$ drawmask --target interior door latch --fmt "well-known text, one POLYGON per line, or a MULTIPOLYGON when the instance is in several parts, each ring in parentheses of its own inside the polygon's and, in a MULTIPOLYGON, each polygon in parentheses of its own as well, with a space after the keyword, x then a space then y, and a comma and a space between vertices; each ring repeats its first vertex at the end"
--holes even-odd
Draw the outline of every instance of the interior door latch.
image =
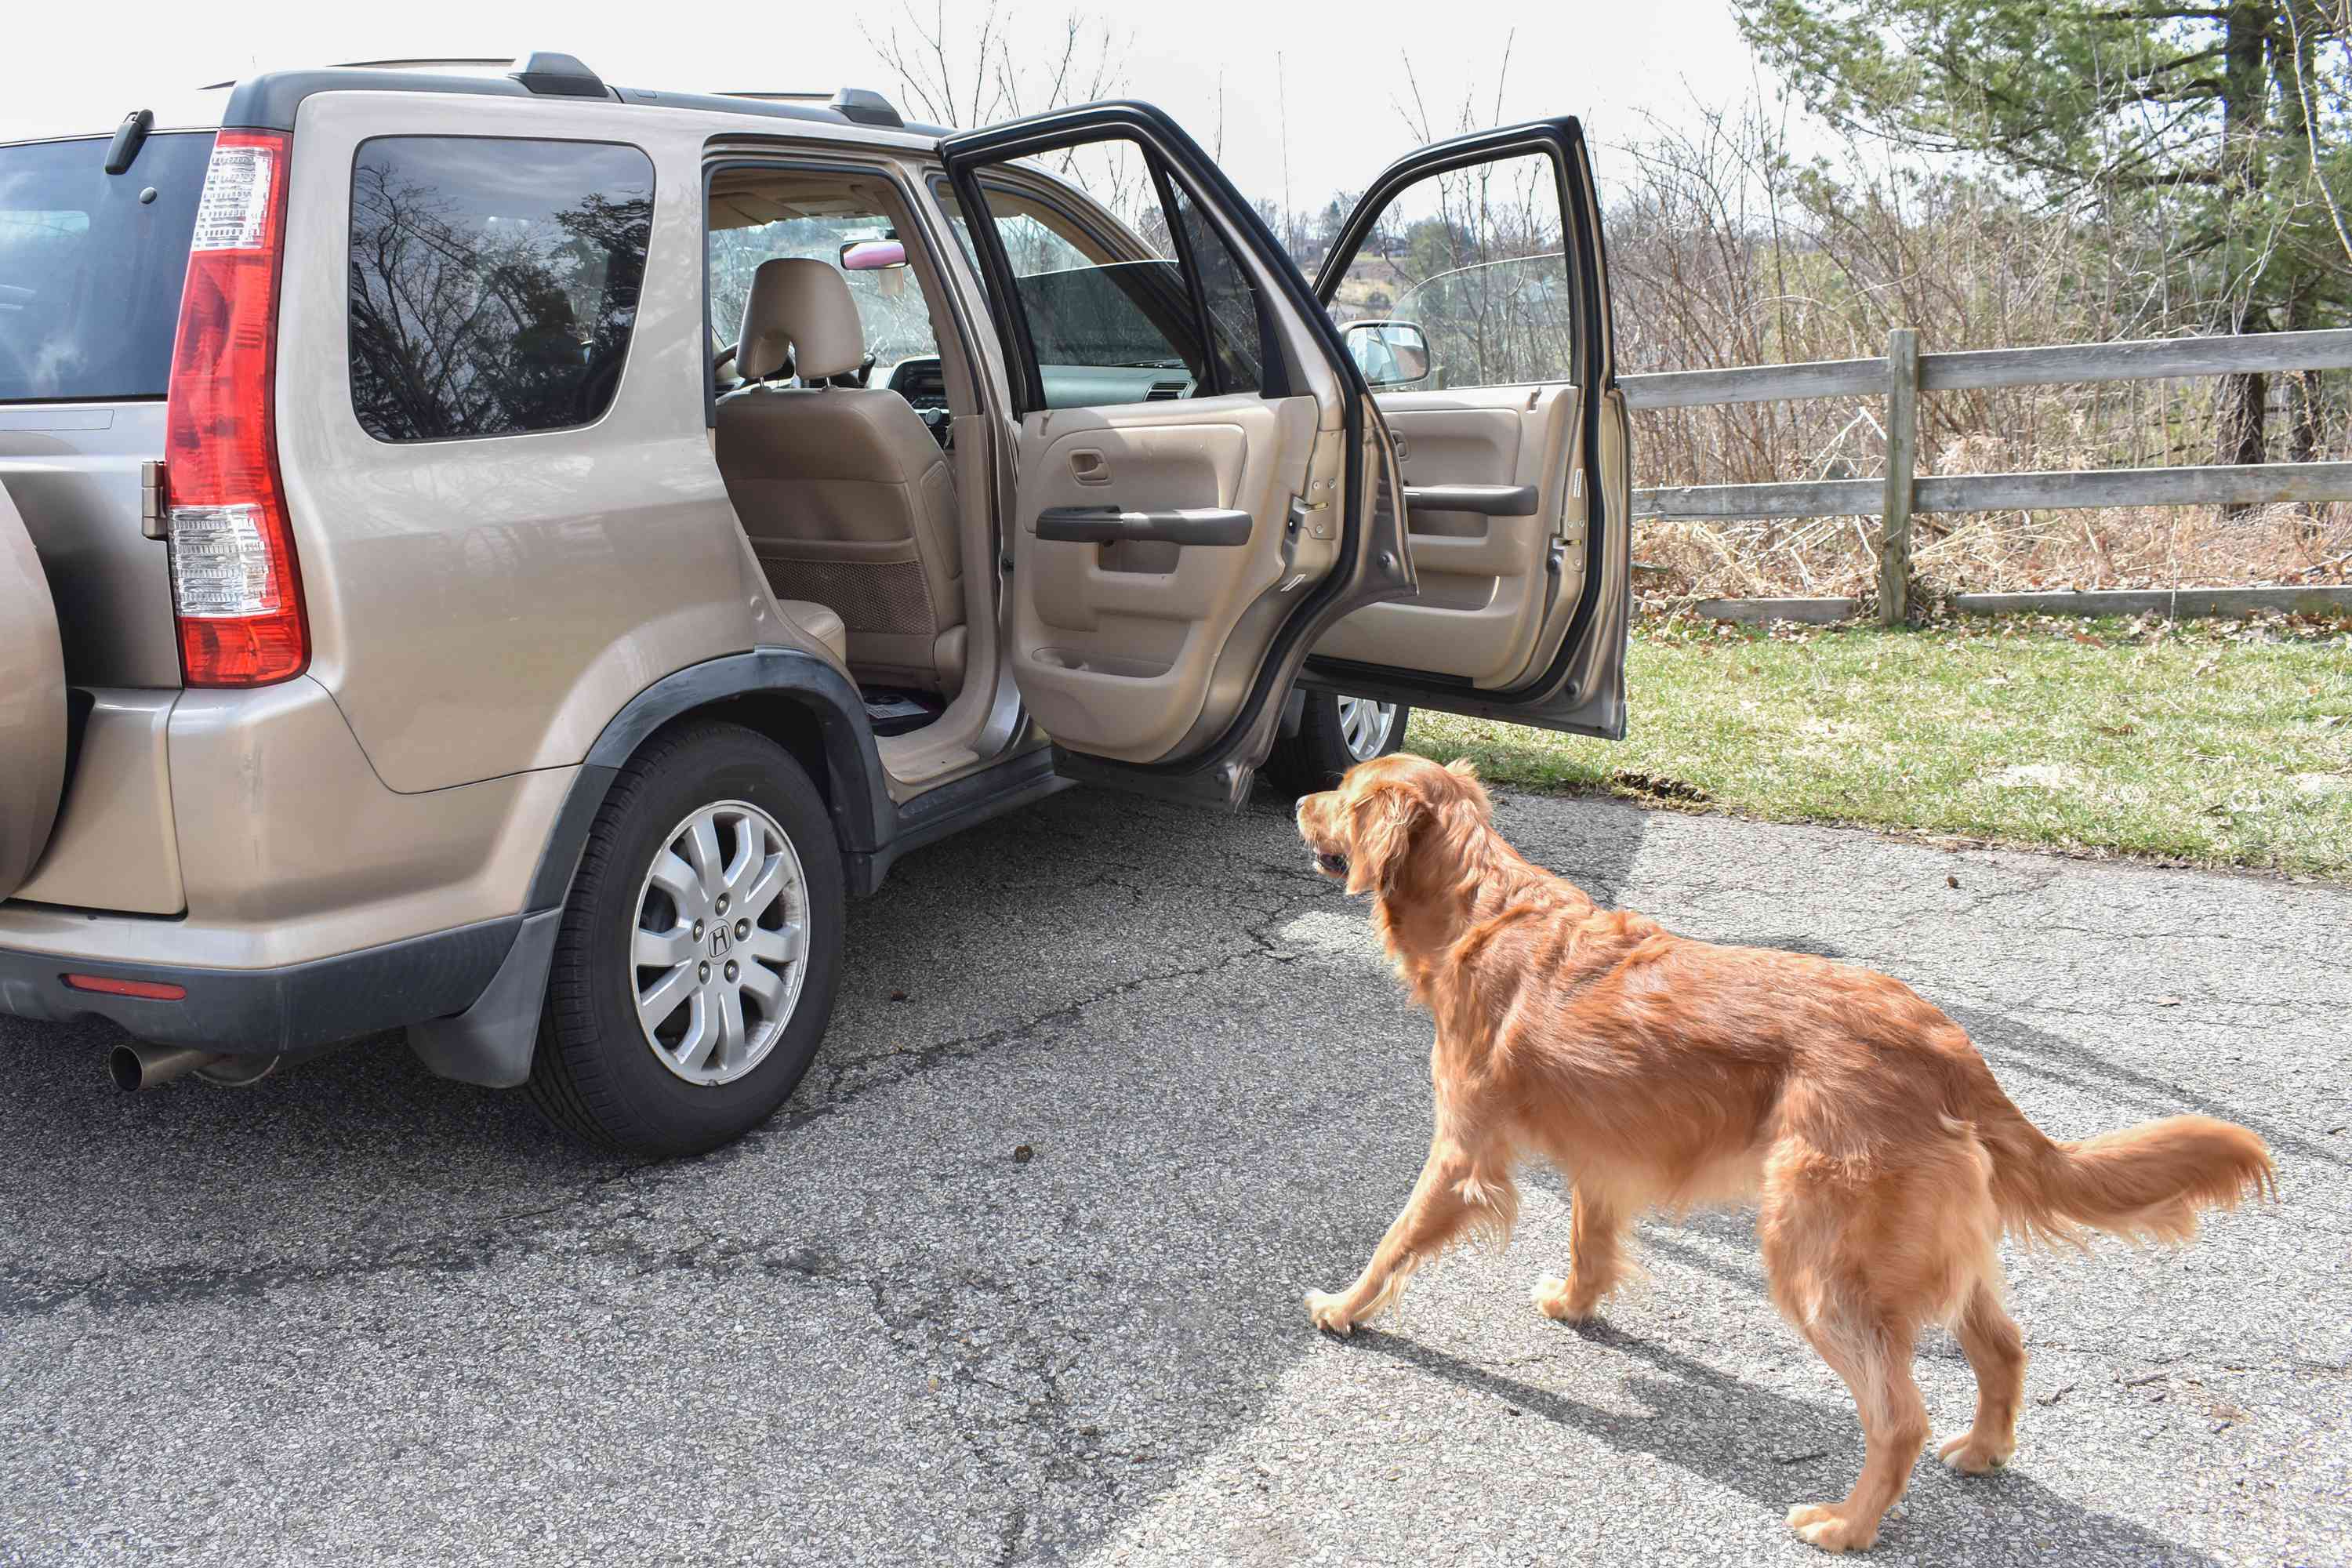
POLYGON ((1294 496, 1290 500, 1286 525, 1286 538, 1295 540, 1303 531, 1307 536, 1319 540, 1328 540, 1333 537, 1330 504, 1327 502, 1309 502, 1302 497, 1294 496))

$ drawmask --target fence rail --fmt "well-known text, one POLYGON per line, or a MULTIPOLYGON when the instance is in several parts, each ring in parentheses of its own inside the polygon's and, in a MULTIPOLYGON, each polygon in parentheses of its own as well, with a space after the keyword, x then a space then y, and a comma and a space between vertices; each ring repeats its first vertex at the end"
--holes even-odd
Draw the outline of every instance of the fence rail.
POLYGON ((1892 330, 1885 357, 1624 376, 1619 382, 1630 409, 1659 409, 1857 395, 1884 397, 1889 461, 1885 478, 1664 488, 1636 491, 1636 517, 1684 520, 1881 516, 1881 618, 1892 626, 1908 616, 1909 519, 1914 512, 2063 510, 2137 505, 2253 504, 2352 500, 2352 463, 2313 463, 1937 476, 1916 473, 1916 404, 1919 393, 2268 372, 2352 368, 2352 329, 1921 354, 1915 329, 1892 330))

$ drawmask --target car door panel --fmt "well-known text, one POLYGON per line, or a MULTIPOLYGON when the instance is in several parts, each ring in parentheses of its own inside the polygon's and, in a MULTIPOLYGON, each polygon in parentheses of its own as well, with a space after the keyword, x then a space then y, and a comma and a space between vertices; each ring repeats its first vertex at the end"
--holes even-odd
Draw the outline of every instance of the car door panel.
POLYGON ((1234 396, 1180 403, 1148 403, 1034 413, 1023 419, 1014 544, 1013 652, 1024 699, 1049 734, 1068 749, 1122 762, 1152 762, 1169 753, 1202 715, 1212 668, 1246 609, 1286 573, 1311 569, 1286 551, 1282 519, 1289 490, 1300 481, 1282 459, 1310 446, 1316 416, 1314 399, 1234 396), (1038 519, 1055 509, 1110 510, 1127 513, 1222 511, 1247 514, 1254 525, 1243 544, 1041 537, 1038 519))
POLYGON ((1386 394, 1378 399, 1398 450, 1406 489, 1408 542, 1420 586, 1416 597, 1370 605, 1348 616, 1317 643, 1317 656, 1370 664, 1398 665, 1457 679, 1489 690, 1513 685, 1526 671, 1544 618, 1558 595, 1580 589, 1581 558, 1554 562, 1570 498, 1570 454, 1577 427, 1578 395, 1565 384, 1386 394), (1449 500, 1475 503, 1456 510, 1441 504, 1449 500))
POLYGON ((1393 457, 1365 384, 1308 288, 1258 216, 1193 142, 1149 105, 1098 103, 946 139, 940 151, 999 322, 1015 406, 1011 454, 1016 472, 1005 597, 1013 677, 1030 712, 1057 745, 1064 773, 1141 790, 1238 803, 1274 738, 1286 696, 1317 635, 1354 607, 1412 588, 1398 510, 1379 500, 1397 488, 1393 457), (1151 242, 1038 167, 1049 155, 1118 143, 1139 155, 1160 242, 1151 242), (1070 271, 1134 267, 1133 287, 1079 289, 1070 271), (1005 232, 1017 224, 1043 226, 1052 236, 1024 235, 1018 264, 1005 232), (1069 407, 1072 395, 1131 399, 1069 407), (1087 215, 1064 232, 1064 214, 1087 215))
POLYGON ((1328 303, 1360 259, 1393 270, 1410 260, 1422 269, 1397 298, 1363 296, 1380 313, 1367 327, 1422 332, 1415 304, 1451 290, 1502 315, 1457 319, 1455 350, 1470 344, 1481 367, 1511 360, 1486 337, 1498 319, 1508 331, 1521 317, 1538 324, 1524 343, 1568 351, 1516 356, 1543 367, 1495 376, 1496 384, 1447 384, 1445 341, 1426 338, 1419 376, 1442 387, 1380 391, 1378 407, 1395 437, 1408 503, 1408 537, 1419 593, 1360 609, 1319 638, 1301 681, 1360 696, 1614 737, 1624 731, 1623 661, 1630 616, 1631 436, 1615 381, 1601 218, 1583 134, 1572 118, 1479 132, 1423 149, 1384 170, 1342 228, 1317 286, 1328 303), (1533 243, 1488 244, 1485 205, 1490 174, 1538 156, 1549 166, 1552 190, 1520 189, 1520 221, 1534 193, 1550 197, 1559 225, 1533 243), (1486 499, 1504 487, 1535 489, 1535 510, 1519 514, 1486 499), (1407 198, 1432 185, 1448 194, 1435 218, 1413 211, 1407 198), (1433 236, 1443 257, 1431 267, 1415 247, 1433 236), (1445 499, 1482 504, 1447 509, 1445 499))

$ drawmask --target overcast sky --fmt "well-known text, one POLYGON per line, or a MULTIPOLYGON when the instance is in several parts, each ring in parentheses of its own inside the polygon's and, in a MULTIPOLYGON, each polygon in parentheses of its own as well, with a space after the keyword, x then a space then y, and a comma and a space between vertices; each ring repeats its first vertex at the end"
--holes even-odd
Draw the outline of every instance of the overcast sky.
MULTIPOLYGON (((1478 124, 1575 111, 1602 145, 1640 134, 1642 111, 1678 120, 1694 101, 1731 102, 1752 91, 1756 73, 1722 0, 1653 0, 1645 5, 1578 0, 1520 4, 1470 0, 1298 5, 1270 0, 1152 0, 1112 5, 1016 0, 1013 36, 1042 49, 1074 8, 1107 28, 1123 47, 1127 93, 1160 104, 1206 144, 1217 132, 1222 77, 1224 166, 1248 194, 1281 198, 1286 182, 1294 205, 1317 205, 1338 187, 1360 187, 1382 163, 1417 144, 1397 106, 1411 100, 1403 58, 1409 51, 1424 104, 1441 133, 1454 130, 1465 93, 1475 96, 1478 124), (1507 38, 1512 52, 1497 112, 1495 89, 1507 38)), ((853 83, 900 96, 860 30, 915 32, 898 1, 629 6, 608 0, 405 0, 397 5, 278 2, 70 5, 16 0, 0 56, 0 139, 110 128, 132 108, 165 106, 194 86, 268 68, 412 56, 510 56, 538 47, 573 53, 615 84, 681 89, 818 89, 853 83)), ((971 25, 981 7, 949 5, 951 39, 968 56, 971 25)))

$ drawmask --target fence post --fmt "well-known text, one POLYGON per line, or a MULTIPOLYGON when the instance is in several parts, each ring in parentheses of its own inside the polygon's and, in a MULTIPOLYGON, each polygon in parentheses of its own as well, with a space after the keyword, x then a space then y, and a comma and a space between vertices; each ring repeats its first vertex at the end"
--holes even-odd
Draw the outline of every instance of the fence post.
POLYGON ((1887 452, 1880 552, 1880 622, 1884 626, 1898 626, 1907 622, 1910 571, 1910 528, 1916 465, 1918 363, 1917 331, 1896 327, 1888 333, 1887 354, 1888 380, 1885 432, 1887 452))

